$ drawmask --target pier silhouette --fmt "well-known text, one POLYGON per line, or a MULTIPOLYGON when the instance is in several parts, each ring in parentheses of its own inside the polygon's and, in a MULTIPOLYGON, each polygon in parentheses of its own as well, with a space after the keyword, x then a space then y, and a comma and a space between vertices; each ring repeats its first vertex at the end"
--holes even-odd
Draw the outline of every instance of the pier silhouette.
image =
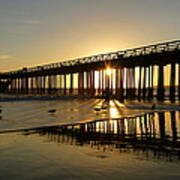
POLYGON ((177 98, 180 99, 180 41, 174 41, 172 42, 168 42, 157 44, 121 51, 87 57, 66 61, 29 68, 25 68, 15 71, 3 73, 0 74, 0 85, 8 81, 6 89, 0 88, 2 92, 10 93, 29 94, 45 94, 68 95, 76 95, 96 97, 95 96, 101 97, 106 96, 105 92, 108 88, 109 94, 113 97, 120 99, 151 99, 155 98, 162 101, 166 96, 170 99, 173 100, 177 98), (167 95, 165 92, 165 78, 168 78, 165 74, 165 67, 170 66, 170 78, 168 87, 169 91, 167 95), (113 73, 107 75, 107 70, 108 66, 112 69, 113 73), (157 78, 157 85, 154 84, 155 75, 157 78))

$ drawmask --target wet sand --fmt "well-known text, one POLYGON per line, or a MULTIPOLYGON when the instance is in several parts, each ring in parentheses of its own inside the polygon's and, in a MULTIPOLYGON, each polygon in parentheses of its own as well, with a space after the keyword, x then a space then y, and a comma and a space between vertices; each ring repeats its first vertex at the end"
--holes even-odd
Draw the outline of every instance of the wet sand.
POLYGON ((127 102, 123 103, 116 100, 111 100, 105 109, 102 108, 104 100, 100 99, 87 99, 67 98, 66 100, 62 99, 54 100, 28 100, 8 101, 10 100, 5 101, 1 101, 0 104, 2 110, 0 122, 0 130, 9 129, 17 129, 37 127, 42 126, 62 124, 69 124, 73 123, 90 121, 100 119, 107 119, 127 117, 140 115, 148 112, 159 111, 176 110, 180 110, 180 106, 178 104, 174 105, 168 104, 157 104, 156 109, 152 109, 152 103, 127 102), (47 113, 50 109, 54 109, 57 111, 54 113, 47 113))
MULTIPOLYGON (((77 179, 119 179, 180 179, 180 174, 179 169, 180 163, 179 156, 174 155, 165 151, 156 150, 152 150, 152 147, 144 146, 135 148, 128 143, 117 141, 97 139, 92 138, 91 141, 80 141, 65 134, 52 133, 48 132, 28 132, 22 133, 16 133, 0 134, 0 159, 1 163, 0 168, 0 175, 1 179, 77 179)), ((91 134, 89 138, 91 138, 91 134)))
POLYGON ((180 112, 177 105, 169 104, 158 104, 155 110, 151 109, 152 103, 143 103, 131 102, 121 103, 115 100, 105 105, 101 99, 87 99, 67 98, 66 100, 62 99, 56 100, 37 100, 1 101, 0 104, 2 110, 0 122, 0 159, 1 163, 0 168, 0 179, 164 179, 180 179, 179 167, 180 163, 180 112), (55 114, 48 113, 48 109, 56 109, 55 114), (11 133, 7 133, 8 130, 17 132, 11 133), (104 110, 102 106, 107 106, 104 110), (19 129, 25 129, 18 132, 19 129))

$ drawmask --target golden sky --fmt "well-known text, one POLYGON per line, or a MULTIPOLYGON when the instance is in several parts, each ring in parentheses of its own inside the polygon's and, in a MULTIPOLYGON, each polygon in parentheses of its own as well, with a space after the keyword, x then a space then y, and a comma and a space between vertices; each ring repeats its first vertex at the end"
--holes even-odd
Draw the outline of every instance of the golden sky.
POLYGON ((130 48, 166 41, 177 39, 180 37, 180 0, 110 0, 36 0, 0 0, 0 71, 7 71, 28 66, 32 66, 76 58, 101 53, 120 50, 130 48))

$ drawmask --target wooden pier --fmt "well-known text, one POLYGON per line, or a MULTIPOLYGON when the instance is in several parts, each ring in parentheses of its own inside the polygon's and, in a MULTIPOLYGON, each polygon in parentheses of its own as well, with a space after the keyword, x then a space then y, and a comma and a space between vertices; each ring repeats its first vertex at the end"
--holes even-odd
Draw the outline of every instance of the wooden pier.
POLYGON ((122 100, 126 98, 149 99, 157 98, 158 100, 162 100, 166 97, 173 100, 180 97, 180 41, 175 41, 171 42, 168 42, 152 45, 105 54, 103 54, 87 57, 51 64, 29 68, 24 68, 20 70, 4 73, 0 73, 0 83, 10 82, 6 90, 1 90, 7 93, 18 94, 41 94, 70 95, 90 96, 93 97, 97 96, 100 97, 106 95, 105 93, 107 89, 111 96, 122 100), (168 75, 165 70, 168 65, 170 68, 170 74, 168 75), (170 79, 167 87, 165 85, 166 78, 170 79), (165 90, 168 87, 169 89, 168 95, 165 90), (111 73, 106 72, 111 70, 111 73))

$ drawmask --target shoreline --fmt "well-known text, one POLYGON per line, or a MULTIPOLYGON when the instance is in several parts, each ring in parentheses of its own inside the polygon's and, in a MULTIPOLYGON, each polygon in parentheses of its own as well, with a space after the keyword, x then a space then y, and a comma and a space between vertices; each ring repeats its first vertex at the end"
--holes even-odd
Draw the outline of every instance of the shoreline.
POLYGON ((79 96, 73 95, 75 96, 51 96, 39 95, 41 96, 35 95, 16 95, 18 96, 12 95, 8 95, 10 96, 3 96, 5 97, 1 96, 3 97, 0 96, 0 102, 18 101, 27 101, 42 100, 42 101, 46 100, 44 101, 49 100, 65 100, 80 99, 91 99, 92 97, 79 96))
MULTIPOLYGON (((0 94, 0 102, 17 101, 22 101, 29 100, 27 101, 36 100, 63 100, 80 99, 105 99, 104 97, 100 96, 94 96, 76 95, 22 95, 24 94, 19 95, 5 94, 0 94)), ((130 99, 118 100, 120 99, 113 97, 115 98, 111 98, 111 100, 117 100, 121 102, 129 102, 150 103, 167 104, 179 104, 180 106, 180 100, 178 100, 178 99, 172 102, 172 101, 166 99, 159 101, 155 99, 154 100, 140 99, 142 100, 134 99, 130 99)))

